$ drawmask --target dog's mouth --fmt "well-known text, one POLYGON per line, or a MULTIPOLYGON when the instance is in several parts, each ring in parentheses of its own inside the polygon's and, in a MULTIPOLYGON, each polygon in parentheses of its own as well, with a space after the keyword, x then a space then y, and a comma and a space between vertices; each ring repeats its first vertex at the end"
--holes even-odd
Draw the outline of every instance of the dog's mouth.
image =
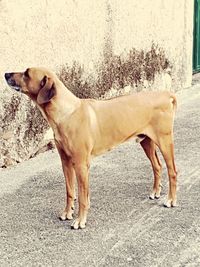
POLYGON ((5 78, 9 86, 13 89, 19 92, 21 89, 19 85, 15 82, 16 81, 12 79, 12 73, 5 73, 5 78))
POLYGON ((20 87, 14 86, 10 86, 11 88, 19 92, 20 92, 20 87))

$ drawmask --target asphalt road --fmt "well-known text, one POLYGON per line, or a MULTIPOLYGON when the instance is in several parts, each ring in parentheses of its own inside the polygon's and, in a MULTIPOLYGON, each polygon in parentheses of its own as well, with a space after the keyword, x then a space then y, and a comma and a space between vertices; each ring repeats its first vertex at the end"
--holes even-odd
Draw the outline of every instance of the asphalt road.
POLYGON ((165 167, 163 175, 163 187, 162 197, 158 200, 153 201, 148 199, 148 195, 152 186, 152 173, 150 165, 139 144, 132 142, 124 144, 110 152, 93 160, 91 168, 90 182, 91 186, 91 208, 88 218, 87 228, 83 230, 70 230, 70 221, 62 222, 58 220, 58 215, 64 206, 65 196, 64 178, 62 173, 59 159, 56 150, 41 154, 35 158, 11 168, 0 170, 0 266, 98 266, 137 266, 141 267, 162 266, 182 267, 187 266, 200 266, 200 151, 200 86, 196 85, 178 94, 179 107, 177 113, 175 125, 175 149, 176 161, 179 172, 178 183, 178 207, 169 209, 162 207, 168 188, 168 180, 165 167))

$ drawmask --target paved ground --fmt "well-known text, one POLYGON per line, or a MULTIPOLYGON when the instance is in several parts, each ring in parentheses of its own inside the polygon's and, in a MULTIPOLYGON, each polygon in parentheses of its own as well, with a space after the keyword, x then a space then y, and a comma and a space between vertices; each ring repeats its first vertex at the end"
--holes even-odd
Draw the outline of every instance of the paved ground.
POLYGON ((200 266, 200 151, 200 86, 196 85, 178 94, 179 104, 175 126, 175 148, 177 166, 180 172, 178 194, 179 204, 177 208, 167 209, 162 206, 167 190, 168 181, 165 170, 163 176, 164 187, 161 199, 157 201, 148 200, 148 194, 152 185, 152 175, 150 165, 139 145, 133 142, 127 143, 93 161, 91 169, 91 209, 88 219, 87 229, 75 231, 70 229, 70 222, 62 222, 57 219, 58 215, 64 206, 64 180, 61 170, 60 163, 57 153, 52 151, 42 154, 35 158, 10 169, 0 170, 0 266, 98 266, 163 266, 181 267, 186 266, 200 266))

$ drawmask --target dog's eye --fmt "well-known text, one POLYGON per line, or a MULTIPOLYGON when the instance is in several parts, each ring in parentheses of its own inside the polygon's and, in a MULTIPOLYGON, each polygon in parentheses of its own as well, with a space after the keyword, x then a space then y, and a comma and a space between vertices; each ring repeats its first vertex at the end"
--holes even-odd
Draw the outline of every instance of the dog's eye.
POLYGON ((24 77, 29 78, 28 68, 24 73, 24 77))

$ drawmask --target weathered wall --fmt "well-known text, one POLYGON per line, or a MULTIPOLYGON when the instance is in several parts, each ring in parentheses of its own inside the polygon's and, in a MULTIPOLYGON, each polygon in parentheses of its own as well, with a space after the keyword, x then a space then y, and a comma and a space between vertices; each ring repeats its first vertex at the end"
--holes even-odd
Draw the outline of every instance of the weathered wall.
POLYGON ((47 127, 39 113, 26 97, 12 92, 7 86, 3 78, 4 72, 24 69, 31 66, 42 66, 49 67, 57 71, 66 84, 76 93, 81 96, 90 96, 99 97, 106 93, 106 96, 110 97, 109 88, 112 87, 111 94, 118 95, 123 87, 127 87, 125 91, 145 89, 158 90, 167 89, 175 91, 179 89, 190 85, 192 74, 192 41, 193 1, 187 0, 128 0, 124 1, 116 0, 70 0, 66 1, 46 0, 29 1, 25 0, 0 0, 0 56, 1 60, 0 69, 0 85, 1 89, 0 98, 0 166, 5 166, 31 157, 43 143, 43 136, 47 127))
POLYGON ((151 42, 157 43, 159 47, 163 48, 168 59, 172 66, 171 75, 173 79, 172 84, 172 89, 175 90, 192 85, 191 84, 192 74, 192 55, 193 21, 193 1, 189 0, 144 0, 138 1, 126 0, 126 6, 123 1, 118 1, 112 0, 113 13, 115 18, 114 50, 117 54, 132 48, 148 50, 151 42))

